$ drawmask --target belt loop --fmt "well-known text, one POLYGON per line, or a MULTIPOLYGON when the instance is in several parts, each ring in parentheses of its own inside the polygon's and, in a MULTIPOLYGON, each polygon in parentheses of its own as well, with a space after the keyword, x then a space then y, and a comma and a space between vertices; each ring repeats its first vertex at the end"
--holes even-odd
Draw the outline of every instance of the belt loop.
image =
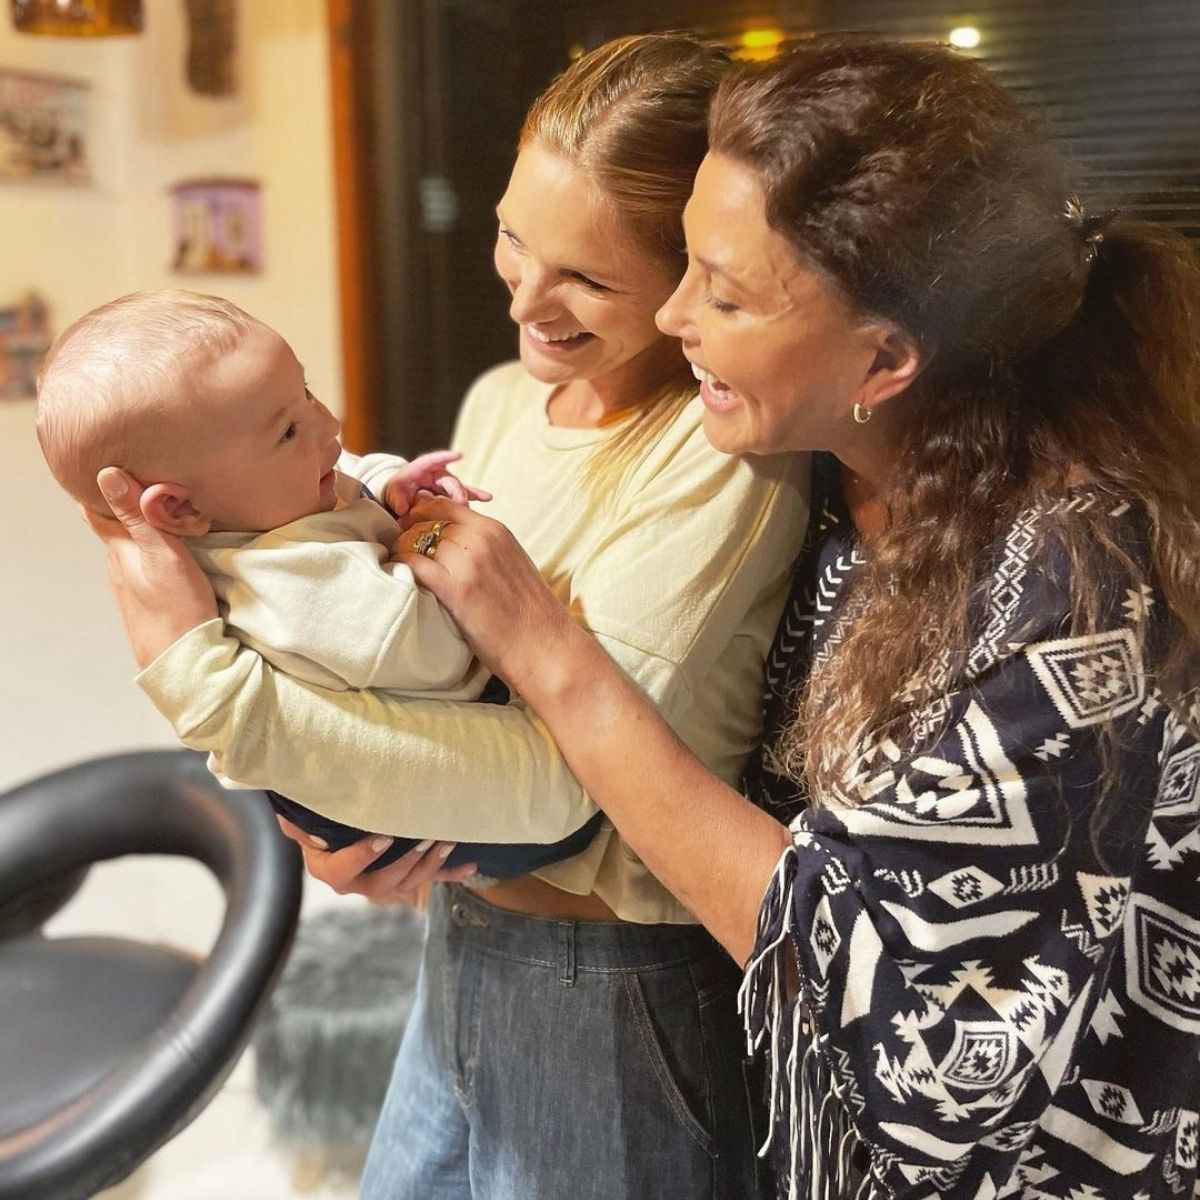
POLYGON ((576 924, 572 921, 559 921, 558 926, 558 947, 559 985, 566 987, 574 987, 576 980, 576 924))

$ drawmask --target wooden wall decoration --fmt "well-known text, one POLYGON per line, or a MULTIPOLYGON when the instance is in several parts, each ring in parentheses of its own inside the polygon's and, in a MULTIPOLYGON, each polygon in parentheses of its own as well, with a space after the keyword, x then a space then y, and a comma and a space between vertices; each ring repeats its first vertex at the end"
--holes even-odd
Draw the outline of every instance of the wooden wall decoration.
POLYGON ((236 0, 185 0, 188 20, 188 46, 186 70, 188 85, 198 94, 213 96, 228 96, 236 93, 236 23, 237 15, 236 0))
POLYGON ((142 0, 11 0, 14 25, 18 32, 28 34, 73 37, 100 37, 141 33, 143 26, 142 0))
POLYGON ((30 291, 14 302, 0 305, 0 400, 31 399, 35 396, 36 375, 42 360, 51 343, 48 308, 43 299, 35 292, 30 291))
POLYGON ((174 236, 172 269, 178 273, 193 274, 215 273, 232 274, 258 273, 263 266, 263 239, 261 193, 259 181, 249 179, 206 178, 181 181, 172 187, 174 236))
POLYGON ((0 181, 19 181, 79 184, 89 180, 87 145, 89 85, 85 82, 54 76, 0 69, 0 181))

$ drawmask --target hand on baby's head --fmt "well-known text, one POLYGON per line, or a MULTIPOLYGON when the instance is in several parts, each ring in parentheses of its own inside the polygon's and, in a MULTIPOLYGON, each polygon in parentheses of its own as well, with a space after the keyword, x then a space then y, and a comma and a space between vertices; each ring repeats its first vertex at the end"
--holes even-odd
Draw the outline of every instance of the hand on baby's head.
POLYGON ((442 450, 421 455, 408 463, 391 478, 385 487, 383 499, 386 506, 397 518, 405 515, 420 493, 442 496, 463 504, 473 501, 487 501, 493 498, 489 492, 464 484, 448 471, 448 466, 462 458, 458 452, 442 450))

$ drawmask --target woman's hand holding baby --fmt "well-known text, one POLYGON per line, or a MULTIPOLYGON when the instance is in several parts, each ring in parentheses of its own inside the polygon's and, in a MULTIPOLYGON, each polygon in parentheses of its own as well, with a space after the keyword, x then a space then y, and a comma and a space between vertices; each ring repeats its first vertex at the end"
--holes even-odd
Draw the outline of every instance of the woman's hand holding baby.
POLYGON ((443 864, 457 843, 432 841, 421 843, 389 865, 369 874, 363 872, 391 845, 392 839, 384 836, 367 837, 338 851, 330 851, 320 839, 307 833, 281 816, 276 818, 283 833, 300 846, 307 872, 339 894, 361 894, 377 904, 411 897, 430 882, 460 882, 476 872, 472 863, 445 870, 443 864))
POLYGON ((213 589, 182 541, 155 528, 143 516, 140 503, 143 488, 132 476, 116 468, 106 468, 97 476, 97 483, 114 516, 108 518, 82 507, 85 519, 104 544, 107 555, 109 579, 137 664, 144 668, 187 631, 218 615, 213 589))
POLYGON ((532 704, 535 685, 547 676, 549 664, 568 661, 571 643, 578 638, 591 641, 547 586, 532 561, 505 525, 444 498, 420 499, 401 523, 404 530, 396 544, 395 558, 409 566, 418 583, 432 592, 449 612, 480 659, 532 704), (413 549, 415 537, 438 521, 443 525, 433 555, 422 555, 413 549))

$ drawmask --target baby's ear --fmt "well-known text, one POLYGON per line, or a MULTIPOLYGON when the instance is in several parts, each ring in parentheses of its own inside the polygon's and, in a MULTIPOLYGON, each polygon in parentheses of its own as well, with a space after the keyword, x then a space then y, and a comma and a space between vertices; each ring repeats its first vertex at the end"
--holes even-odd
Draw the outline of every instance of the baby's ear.
POLYGON ((140 503, 142 513, 147 523, 162 532, 179 537, 198 537, 210 532, 211 518, 194 505, 186 489, 181 485, 169 483, 158 483, 148 487, 143 491, 140 503))

